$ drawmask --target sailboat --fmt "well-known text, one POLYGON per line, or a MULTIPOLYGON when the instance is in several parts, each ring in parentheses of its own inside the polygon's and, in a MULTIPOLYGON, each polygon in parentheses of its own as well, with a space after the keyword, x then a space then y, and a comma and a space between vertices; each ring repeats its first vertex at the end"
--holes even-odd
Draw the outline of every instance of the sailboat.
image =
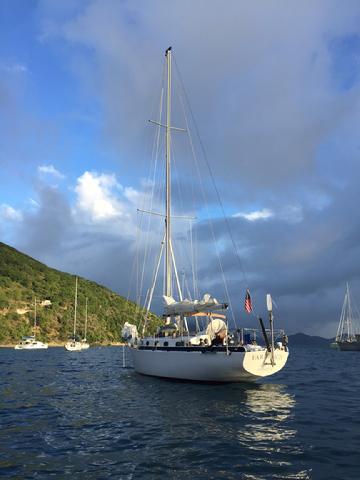
MULTIPOLYGON (((267 346, 261 346, 250 340, 246 341, 245 336, 238 332, 230 333, 226 316, 228 303, 219 301, 212 295, 206 294, 198 300, 184 299, 180 286, 172 243, 171 226, 172 215, 171 208, 171 134, 172 130, 182 130, 171 126, 172 50, 170 46, 165 52, 167 77, 166 86, 166 125, 160 122, 152 122, 165 129, 165 161, 166 165, 165 182, 166 187, 165 204, 165 214, 161 215, 165 220, 165 231, 155 270, 154 282, 149 291, 149 299, 153 296, 155 283, 165 246, 164 271, 165 281, 164 296, 163 325, 159 327, 155 335, 145 335, 145 324, 140 336, 136 325, 126 322, 121 333, 131 348, 135 371, 141 374, 163 378, 205 382, 250 382, 277 372, 284 367, 289 354, 286 340, 274 342, 273 317, 271 298, 268 294, 267 303, 271 328, 270 339, 267 330, 263 329, 267 346), (198 325, 202 324, 204 328, 191 331, 188 324, 194 322, 198 325), (174 299, 173 284, 177 286, 178 299, 174 299)), ((150 300, 145 307, 150 310, 150 300)))
POLYGON ((339 323, 335 340, 338 349, 344 351, 360 351, 360 333, 354 324, 359 322, 359 318, 360 316, 356 306, 354 306, 351 298, 349 285, 347 282, 344 300, 339 323))
POLYGON ((71 351, 81 351, 82 349, 82 343, 83 342, 79 341, 79 338, 76 334, 77 312, 77 307, 78 285, 78 279, 76 276, 75 285, 75 289, 74 310, 74 317, 73 332, 73 336, 64 346, 66 350, 71 351))
POLYGON ((34 325, 33 329, 34 335, 22 337, 21 341, 17 344, 14 348, 18 350, 24 350, 43 349, 47 349, 49 344, 36 340, 36 334, 35 334, 37 327, 37 302, 35 297, 34 314, 34 325))
POLYGON ((88 313, 88 299, 86 296, 85 305, 85 320, 84 337, 81 341, 82 350, 88 349, 90 346, 88 342, 87 341, 87 331, 88 313))

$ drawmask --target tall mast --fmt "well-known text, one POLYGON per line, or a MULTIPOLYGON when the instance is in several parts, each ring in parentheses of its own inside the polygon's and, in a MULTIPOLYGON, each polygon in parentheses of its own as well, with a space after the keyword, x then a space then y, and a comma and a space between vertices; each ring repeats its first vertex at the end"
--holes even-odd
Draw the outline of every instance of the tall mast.
POLYGON ((349 291, 349 286, 348 281, 346 285, 347 304, 347 314, 346 319, 347 335, 347 339, 351 338, 350 337, 350 321, 351 309, 349 291))
POLYGON ((37 305, 36 298, 35 296, 34 312, 34 330, 33 328, 34 337, 35 339, 36 333, 37 322, 36 324, 37 317, 37 305))
POLYGON ((75 293, 75 298, 74 315, 74 328, 73 333, 75 339, 76 333, 76 325, 77 307, 77 297, 78 279, 76 275, 75 293))
POLYGON ((86 296, 85 311, 85 328, 84 337, 86 341, 87 329, 87 324, 88 308, 88 299, 86 296))
POLYGON ((167 60, 167 104, 166 127, 166 216, 165 220, 166 234, 166 271, 165 292, 166 296, 172 296, 172 277, 171 239, 171 171, 170 167, 171 147, 171 46, 166 51, 165 55, 167 60))
POLYGON ((347 291, 348 309, 346 322, 347 330, 347 339, 350 340, 354 340, 353 324, 352 323, 353 318, 353 314, 351 302, 350 291, 349 283, 347 281, 347 291))

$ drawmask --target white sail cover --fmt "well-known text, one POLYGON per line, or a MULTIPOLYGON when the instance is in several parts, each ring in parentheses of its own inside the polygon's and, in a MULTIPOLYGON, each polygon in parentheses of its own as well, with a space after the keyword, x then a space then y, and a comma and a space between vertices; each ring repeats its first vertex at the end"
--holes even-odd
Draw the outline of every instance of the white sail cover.
POLYGON ((173 297, 163 296, 165 306, 164 309, 164 315, 189 315, 201 312, 206 312, 228 308, 226 304, 219 303, 216 299, 209 294, 205 294, 202 300, 195 300, 193 301, 186 299, 179 302, 175 301, 173 297))
POLYGON ((131 324, 127 322, 125 322, 124 326, 123 326, 121 334, 123 339, 129 343, 133 344, 134 343, 135 343, 138 337, 138 333, 136 325, 131 324))
POLYGON ((227 326, 225 322, 223 320, 215 318, 210 321, 206 329, 206 333, 210 338, 212 340, 222 333, 225 335, 227 331, 227 326))

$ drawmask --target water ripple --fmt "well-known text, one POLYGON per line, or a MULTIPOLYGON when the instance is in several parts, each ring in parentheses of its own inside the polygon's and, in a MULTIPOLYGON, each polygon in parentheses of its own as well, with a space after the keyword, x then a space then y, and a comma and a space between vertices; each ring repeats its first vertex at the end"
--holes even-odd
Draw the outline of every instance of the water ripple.
POLYGON ((52 349, 42 352, 26 352, 0 349, 0 475, 9 478, 31 478, 42 479, 72 476, 77 479, 121 478, 128 479, 233 479, 357 479, 360 441, 358 410, 358 354, 329 350, 293 349, 286 369, 266 382, 255 385, 232 385, 214 386, 171 382, 139 376, 131 369, 122 367, 122 351, 117 348, 93 348, 80 354, 72 354, 62 349, 52 349))

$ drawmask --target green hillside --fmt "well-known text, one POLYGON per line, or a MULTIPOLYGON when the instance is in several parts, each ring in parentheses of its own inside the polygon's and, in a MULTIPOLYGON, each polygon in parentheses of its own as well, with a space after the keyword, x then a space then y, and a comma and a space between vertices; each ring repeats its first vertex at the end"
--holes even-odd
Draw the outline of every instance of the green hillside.
MULTIPOLYGON (((37 298, 37 323, 39 327, 36 333, 38 339, 50 342, 64 342, 73 332, 75 276, 52 269, 15 249, 0 242, 0 344, 13 343, 19 340, 22 336, 32 334, 34 318, 34 299, 37 298), (46 307, 39 304, 45 300, 50 300, 51 306, 46 307)), ((87 337, 90 342, 114 342, 121 341, 121 330, 125 321, 140 324, 143 315, 135 304, 116 294, 110 290, 91 281, 86 280, 79 277, 78 284, 78 332, 81 336, 84 327, 85 307, 85 299, 88 298, 88 332, 87 337)), ((158 319, 151 314, 150 330, 154 329, 158 319)))

